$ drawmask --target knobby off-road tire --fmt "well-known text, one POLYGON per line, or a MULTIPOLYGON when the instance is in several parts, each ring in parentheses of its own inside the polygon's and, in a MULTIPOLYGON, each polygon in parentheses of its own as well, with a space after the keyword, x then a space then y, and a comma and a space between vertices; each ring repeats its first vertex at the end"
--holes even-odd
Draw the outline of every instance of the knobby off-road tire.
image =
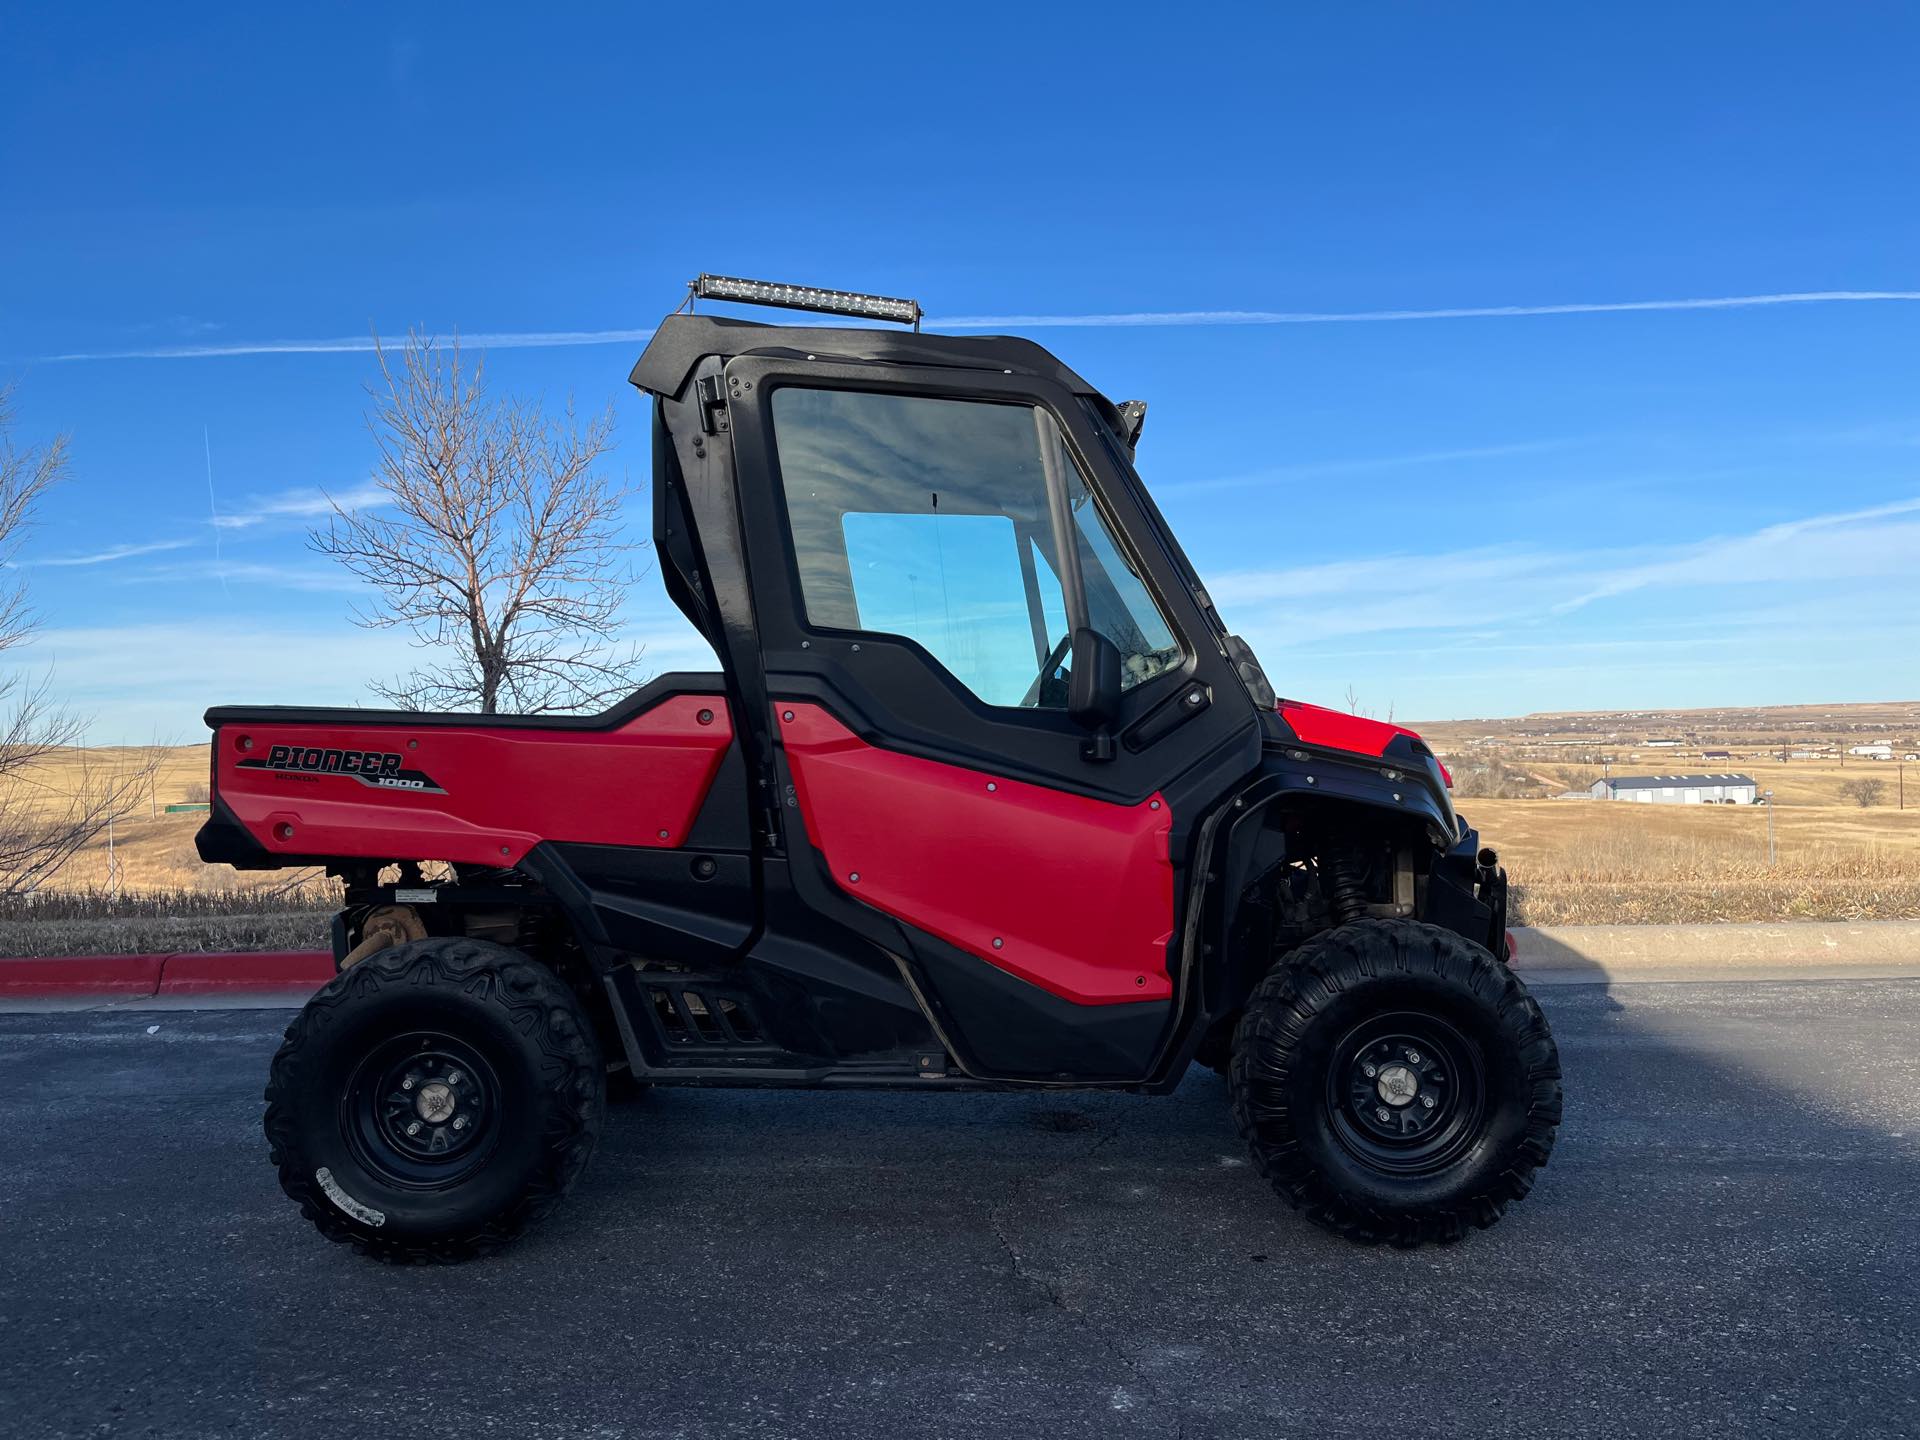
POLYGON ((380 951, 334 977, 294 1019, 273 1062, 266 1094, 265 1128, 282 1187, 324 1236, 380 1259, 397 1262, 454 1261, 497 1248, 553 1207, 577 1179, 595 1145, 605 1110, 604 1066, 591 1024, 568 987, 546 967, 507 947, 465 939, 433 938, 380 951))
POLYGON ((1558 1053, 1543 1013, 1516 976, 1487 952, 1451 931, 1411 921, 1366 920, 1330 931, 1301 946, 1256 987, 1236 1031, 1229 1085, 1234 1118, 1260 1172, 1286 1201, 1321 1226, 1359 1242, 1406 1246, 1459 1240, 1470 1226, 1488 1227, 1528 1191, 1551 1150, 1563 1109, 1558 1053))

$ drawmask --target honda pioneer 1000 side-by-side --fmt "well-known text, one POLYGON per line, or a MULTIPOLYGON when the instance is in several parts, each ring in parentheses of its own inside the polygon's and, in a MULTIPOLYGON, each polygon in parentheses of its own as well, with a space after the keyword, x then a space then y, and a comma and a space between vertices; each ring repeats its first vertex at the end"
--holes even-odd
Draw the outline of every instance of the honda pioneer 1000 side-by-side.
POLYGON ((1412 731, 1276 697, 1255 656, 1224 624, 1133 465, 1146 407, 1113 401, 1026 339, 921 334, 914 302, 702 276, 694 294, 837 313, 841 323, 801 327, 679 312, 662 322, 630 376, 652 408, 654 545, 668 593, 721 659, 718 673, 664 674, 603 715, 561 718, 285 707, 213 708, 212 812, 197 841, 202 858, 249 869, 324 865, 346 888, 332 934, 339 972, 296 1017, 271 1068, 265 1125, 282 1185, 322 1233, 388 1259, 452 1258, 497 1245, 551 1207, 577 1179, 600 1132, 609 1074, 641 1084, 1172 1091, 1196 1060, 1223 1072, 1235 1124, 1278 1195, 1320 1224, 1361 1241, 1448 1241, 1496 1220, 1547 1160, 1562 1110, 1557 1050, 1541 1012, 1507 964, 1505 872, 1453 809, 1443 766, 1412 731))

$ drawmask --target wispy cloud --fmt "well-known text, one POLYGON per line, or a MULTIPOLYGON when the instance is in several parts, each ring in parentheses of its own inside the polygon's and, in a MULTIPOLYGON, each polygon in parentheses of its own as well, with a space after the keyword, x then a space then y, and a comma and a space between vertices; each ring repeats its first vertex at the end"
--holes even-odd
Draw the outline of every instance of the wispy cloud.
POLYGON ((128 585, 183 583, 201 586, 214 581, 257 585, 282 590, 307 593, 365 594, 364 584, 339 567, 251 562, 218 561, 210 564, 183 562, 152 566, 120 577, 128 585))
POLYGON ((211 522, 216 527, 225 530, 249 529, 272 520, 310 518, 330 513, 336 501, 342 509, 353 510, 371 507, 384 502, 385 494, 378 486, 368 483, 332 495, 317 489, 293 490, 270 496, 256 496, 240 503, 238 507, 213 516, 211 522))
POLYGON ((195 542, 191 539, 171 539, 167 540, 119 545, 89 553, 41 558, 21 563, 39 566, 72 567, 100 565, 136 557, 186 548, 195 542))
MULTIPOLYGON (((330 622, 307 617, 287 617, 270 623, 223 613, 162 622, 50 628, 37 633, 29 644, 0 658, 0 676, 56 669, 63 697, 96 717, 90 744, 146 743, 156 734, 189 742, 207 737, 200 716, 209 703, 379 704, 365 683, 403 673, 421 662, 421 652, 403 631, 366 631, 342 619, 330 622)), ((677 615, 636 621, 631 637, 644 644, 648 662, 664 670, 681 664, 705 670, 715 664, 710 650, 677 615)))
MULTIPOLYGON (((1744 532, 1704 535, 1650 547, 1486 547, 1436 554, 1401 554, 1282 569, 1230 572, 1214 578, 1208 590, 1233 620, 1276 650, 1363 634, 1458 632, 1463 638, 1517 628, 1547 635, 1576 612, 1639 592, 1669 592, 1675 606, 1696 608, 1717 589, 1736 611, 1758 586, 1878 587, 1886 607, 1910 607, 1915 583, 1913 557, 1920 554, 1920 496, 1874 507, 1809 516, 1744 532)), ((1623 622, 1636 631, 1643 620, 1625 616, 1623 622)))
POLYGON ((1650 563, 1628 567, 1606 575, 1597 585, 1554 606, 1562 615, 1596 602, 1653 587, 1760 580, 1785 581, 1909 572, 1920 553, 1920 526, 1875 523, 1920 513, 1920 497, 1863 509, 1819 515, 1776 524, 1745 535, 1711 538, 1650 563))
MULTIPOLYGON (((1706 311, 1810 304, 1920 302, 1920 290, 1820 290, 1710 297, 1354 311, 1210 310, 966 315, 928 318, 927 327, 937 330, 1262 326, 1539 317, 1637 312, 1706 311)), ((240 341, 68 352, 42 358, 64 362, 214 358, 263 355, 368 353, 375 348, 371 335, 328 338, 240 341)), ((653 327, 598 330, 479 332, 461 335, 462 345, 476 349, 549 348, 643 343, 652 337, 653 327)))

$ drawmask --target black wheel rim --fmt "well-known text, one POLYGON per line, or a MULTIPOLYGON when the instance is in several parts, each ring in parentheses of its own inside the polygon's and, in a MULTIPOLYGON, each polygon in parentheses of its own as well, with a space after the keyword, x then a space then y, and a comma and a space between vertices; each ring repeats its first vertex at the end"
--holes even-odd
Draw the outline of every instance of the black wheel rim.
POLYGON ((1420 1012, 1402 1011, 1372 1016, 1349 1031, 1335 1048, 1327 1074, 1326 1105, 1331 1129, 1344 1148, 1358 1160, 1381 1174, 1407 1178, 1430 1175, 1453 1165, 1474 1146, 1484 1132, 1486 1085, 1480 1049, 1445 1019, 1420 1012))
POLYGON ((355 1067, 343 1092, 342 1127, 358 1160, 382 1180, 401 1188, 438 1189, 458 1184, 484 1165, 498 1140, 502 1090, 493 1067, 474 1046, 445 1032, 421 1030, 395 1036, 374 1046, 355 1067))

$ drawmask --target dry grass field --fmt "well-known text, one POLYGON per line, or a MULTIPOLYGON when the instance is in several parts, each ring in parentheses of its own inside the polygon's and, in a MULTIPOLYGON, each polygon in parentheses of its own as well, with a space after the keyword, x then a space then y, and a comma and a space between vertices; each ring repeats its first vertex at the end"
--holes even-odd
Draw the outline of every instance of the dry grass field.
MULTIPOLYGON (((203 813, 164 813, 167 804, 206 801, 210 759, 208 745, 165 747, 158 751, 159 765, 145 806, 113 829, 111 847, 105 838, 81 851, 56 877, 55 886, 69 891, 117 888, 135 891, 185 889, 219 891, 278 885, 284 877, 241 875, 225 867, 204 867, 194 851, 193 836, 205 817, 203 813)), ((21 788, 24 795, 40 794, 48 805, 59 803, 75 783, 82 768, 138 767, 152 751, 104 746, 83 752, 62 751, 29 772, 32 785, 21 788)))
POLYGON ((1464 783, 1458 806, 1501 853, 1516 887, 1516 919, 1527 924, 1738 920, 1920 918, 1920 764, 1846 756, 1854 745, 1888 744, 1896 756, 1920 752, 1920 703, 1743 710, 1550 715, 1416 725, 1458 774, 1497 778, 1484 798, 1464 783), (1768 864, 1768 807, 1651 805, 1548 798, 1602 777, 1723 772, 1743 773, 1774 794, 1775 858, 1768 864), (1874 803, 1863 806, 1851 792, 1861 781, 1878 782, 1874 803))
POLYGON ((206 800, 210 750, 201 745, 148 750, 105 748, 57 753, 9 786, 8 803, 59 810, 86 772, 136 771, 152 759, 156 764, 153 781, 138 810, 76 855, 37 893, 0 900, 0 956, 217 950, 263 950, 325 948, 333 887, 312 871, 248 874, 200 863, 192 841, 205 812, 165 813, 166 805, 206 800))
MULTIPOLYGON (((1897 755, 1920 750, 1920 703, 1763 710, 1561 715, 1418 724, 1462 780, 1457 804, 1502 856, 1514 884, 1517 923, 1641 923, 1724 920, 1920 918, 1920 765, 1841 756, 1850 744, 1889 742, 1897 755), (1735 771, 1774 791, 1775 861, 1767 863, 1768 807, 1647 805, 1549 798, 1599 777, 1605 768, 1615 776, 1735 771), (1863 778, 1881 781, 1877 802, 1862 808, 1844 789, 1863 778), (1648 747, 1648 739, 1676 739, 1673 747, 1648 747), (1785 759, 1798 749, 1818 758, 1785 759)), ((312 875, 246 874, 200 864, 192 845, 200 813, 165 814, 165 804, 205 799, 209 750, 204 745, 170 748, 161 755, 148 804, 113 830, 111 856, 104 840, 76 855, 50 887, 66 895, 117 895, 94 905, 106 926, 81 927, 74 908, 19 906, 0 916, 0 951, 26 953, 85 939, 89 948, 191 948, 195 945, 321 943, 322 888, 285 894, 312 875), (57 917, 64 930, 33 931, 57 917), (177 912, 166 923, 155 905, 177 912)), ((58 756, 39 769, 26 793, 58 797, 84 767, 138 763, 138 752, 97 750, 58 756)))

